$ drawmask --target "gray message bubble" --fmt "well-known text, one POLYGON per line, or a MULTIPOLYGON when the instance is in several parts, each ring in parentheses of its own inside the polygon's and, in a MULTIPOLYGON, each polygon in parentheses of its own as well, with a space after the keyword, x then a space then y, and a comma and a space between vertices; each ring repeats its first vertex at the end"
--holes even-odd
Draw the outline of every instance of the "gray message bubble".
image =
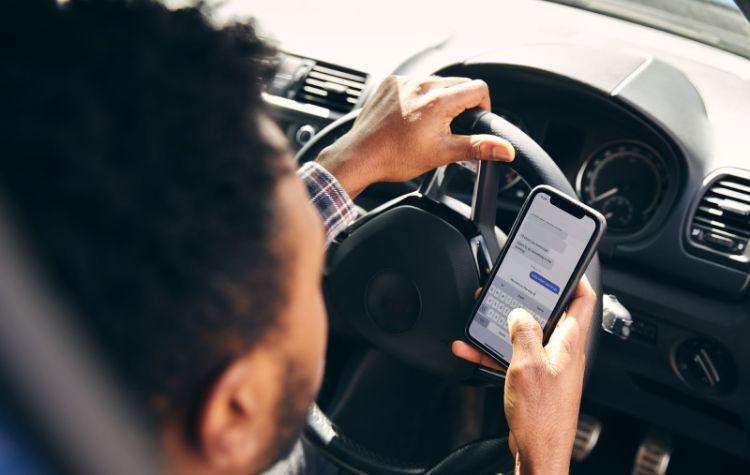
POLYGON ((514 250, 522 254, 527 258, 542 267, 548 270, 551 269, 554 264, 554 260, 550 258, 548 254, 543 254, 543 253, 538 246, 531 246, 522 241, 517 240, 514 245, 514 250))
POLYGON ((551 225, 535 215, 529 214, 527 219, 521 229, 521 234, 526 236, 533 243, 543 248, 553 250, 559 253, 565 252, 567 245, 565 241, 568 238, 567 233, 551 225))

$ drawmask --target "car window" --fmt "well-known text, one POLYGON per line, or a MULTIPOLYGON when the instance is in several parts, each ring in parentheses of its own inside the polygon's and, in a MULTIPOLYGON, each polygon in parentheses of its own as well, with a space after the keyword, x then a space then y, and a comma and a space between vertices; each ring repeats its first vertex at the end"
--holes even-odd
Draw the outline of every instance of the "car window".
POLYGON ((718 47, 746 57, 750 57, 750 25, 733 0, 550 0, 559 3, 569 5, 624 19, 667 31, 718 47))

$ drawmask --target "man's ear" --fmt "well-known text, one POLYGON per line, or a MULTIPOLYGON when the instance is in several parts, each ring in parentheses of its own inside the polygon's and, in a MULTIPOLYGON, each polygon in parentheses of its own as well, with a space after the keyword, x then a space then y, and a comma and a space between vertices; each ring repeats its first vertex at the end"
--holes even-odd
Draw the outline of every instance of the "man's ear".
POLYGON ((258 463, 268 434, 263 433, 263 415, 269 400, 268 389, 255 384, 267 368, 258 368, 260 362, 251 354, 235 359, 220 375, 203 403, 198 424, 200 448, 210 467, 225 472, 239 472, 250 473, 248 469, 258 463))

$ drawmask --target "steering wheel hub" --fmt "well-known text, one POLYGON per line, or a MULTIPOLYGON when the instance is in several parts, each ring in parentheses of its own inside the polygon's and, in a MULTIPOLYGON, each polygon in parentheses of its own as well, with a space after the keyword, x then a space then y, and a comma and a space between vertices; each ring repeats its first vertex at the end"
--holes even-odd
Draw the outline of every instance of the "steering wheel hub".
POLYGON ((425 210, 427 197, 409 196, 393 203, 358 227, 337 247, 330 260, 326 274, 325 287, 336 291, 326 293, 331 318, 344 318, 373 344, 419 367, 444 375, 459 362, 450 353, 450 338, 461 338, 466 318, 473 305, 473 292, 479 285, 478 271, 467 237, 448 220, 462 219, 467 226, 471 223, 463 217, 439 215, 425 210))
POLYGON ((387 269, 381 271, 374 276, 368 285, 366 291, 366 307, 369 315, 382 330, 388 333, 399 333, 409 330, 415 323, 421 314, 421 296, 417 287, 413 280, 398 271, 387 269))

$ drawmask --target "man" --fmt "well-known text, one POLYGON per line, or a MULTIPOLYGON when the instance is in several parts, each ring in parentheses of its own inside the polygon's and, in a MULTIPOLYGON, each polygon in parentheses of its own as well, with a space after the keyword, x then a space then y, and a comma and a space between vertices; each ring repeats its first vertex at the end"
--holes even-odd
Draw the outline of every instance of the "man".
MULTIPOLYGON (((263 113, 259 90, 269 73, 270 52, 249 26, 212 27, 196 8, 172 12, 148 0, 71 1, 60 6, 53 0, 33 0, 4 13, 0 26, 10 46, 0 81, 4 119, 0 185, 33 250, 41 257, 50 278, 65 292, 136 397, 155 429, 168 465, 173 473, 259 474, 287 454, 298 438, 304 415, 320 387, 328 327, 320 284, 325 243, 354 218, 351 199, 375 181, 403 181, 448 162, 479 159, 512 160, 515 153, 507 142, 491 136, 462 137, 450 135, 450 120, 468 107, 491 107, 486 84, 461 78, 388 78, 368 103, 352 131, 299 171, 303 181, 297 178, 287 144, 263 113)), ((505 408, 520 472, 565 473, 568 467, 578 411, 584 363, 583 346, 594 303, 593 293, 585 281, 548 345, 542 348, 539 324, 521 310, 509 318, 515 354, 506 381, 505 408)), ((452 348, 458 356, 487 365, 482 355, 459 341, 452 348)))

